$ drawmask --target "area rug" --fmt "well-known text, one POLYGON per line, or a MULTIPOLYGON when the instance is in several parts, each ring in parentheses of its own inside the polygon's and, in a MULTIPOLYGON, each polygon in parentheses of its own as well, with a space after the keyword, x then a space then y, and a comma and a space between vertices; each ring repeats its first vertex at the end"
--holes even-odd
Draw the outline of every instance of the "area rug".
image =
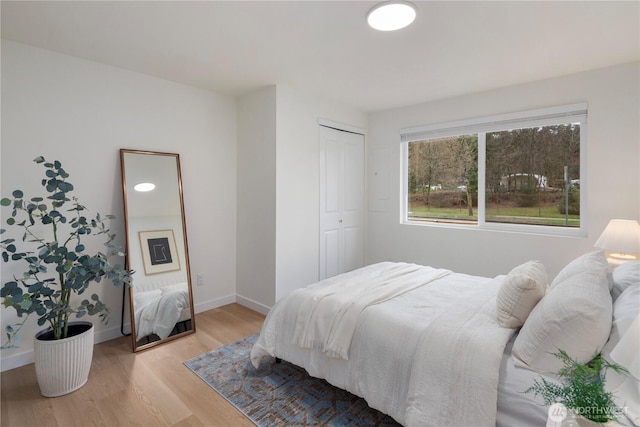
POLYGON ((400 426, 392 418, 369 407, 364 399, 332 386, 324 380, 310 377, 305 370, 284 361, 280 363, 264 360, 257 370, 251 365, 249 355, 252 346, 257 338, 255 334, 218 349, 206 353, 184 362, 185 365, 257 425, 262 427, 281 426, 400 426))

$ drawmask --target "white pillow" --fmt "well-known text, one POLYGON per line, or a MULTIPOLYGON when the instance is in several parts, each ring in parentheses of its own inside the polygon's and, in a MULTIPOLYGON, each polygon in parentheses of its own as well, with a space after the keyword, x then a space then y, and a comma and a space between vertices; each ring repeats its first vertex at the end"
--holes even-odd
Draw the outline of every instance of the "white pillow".
MULTIPOLYGON (((558 274, 551 283, 549 287, 553 288, 559 283, 583 271, 586 271, 592 268, 602 268, 609 272, 609 265, 604 252, 605 251, 599 250, 582 255, 578 257, 565 266, 558 274)), ((612 283, 609 283, 608 286, 611 287, 612 283)))
POLYGON ((162 287, 161 290, 162 294, 165 294, 170 292, 179 291, 188 291, 188 286, 186 282, 182 283, 179 283, 162 287))
POLYGON ((632 285, 640 286, 640 261, 632 261, 630 262, 626 262, 613 269, 612 275, 613 281, 613 286, 611 291, 614 302, 620 294, 628 287, 632 285))
POLYGON ((146 291, 134 293, 134 305, 136 309, 137 309, 146 305, 153 301, 157 297, 161 296, 162 293, 160 289, 155 289, 157 290, 146 291))
POLYGON ((513 351, 516 366, 523 366, 536 371, 556 373, 564 364, 552 354, 562 350, 581 363, 585 363, 592 359, 604 346, 608 339, 612 323, 612 302, 609 290, 609 269, 603 251, 589 257, 594 261, 589 264, 574 261, 566 267, 580 265, 582 270, 555 283, 533 309, 514 342, 513 351))
POLYGON ((626 331, 636 317, 640 316, 640 286, 629 286, 622 292, 613 304, 613 319, 611 332, 609 339, 603 351, 603 355, 608 356, 610 352, 617 344, 622 336, 626 331))
POLYGON ((500 326, 508 328, 517 328, 522 326, 532 310, 544 295, 547 287, 547 274, 544 265, 539 261, 529 261, 516 267, 509 272, 499 290, 496 303, 497 317, 500 326))
MULTIPOLYGON (((608 341, 602 352, 603 356, 607 361, 615 363, 612 359, 610 355, 613 350, 627 332, 636 318, 640 315, 640 286, 628 286, 619 296, 613 305, 613 323, 611 333, 608 341)), ((608 370, 606 376, 605 389, 614 394, 614 401, 618 407, 625 408, 625 415, 632 421, 634 425, 640 425, 640 381, 629 374, 618 374, 612 370, 608 370)))

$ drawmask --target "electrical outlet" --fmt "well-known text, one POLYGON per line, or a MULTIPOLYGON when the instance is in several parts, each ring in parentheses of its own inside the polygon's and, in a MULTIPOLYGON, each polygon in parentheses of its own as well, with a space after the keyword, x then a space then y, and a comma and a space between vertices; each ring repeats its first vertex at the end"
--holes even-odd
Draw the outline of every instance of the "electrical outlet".
POLYGON ((203 286, 205 283, 204 273, 198 273, 197 276, 197 285, 199 286, 203 286))

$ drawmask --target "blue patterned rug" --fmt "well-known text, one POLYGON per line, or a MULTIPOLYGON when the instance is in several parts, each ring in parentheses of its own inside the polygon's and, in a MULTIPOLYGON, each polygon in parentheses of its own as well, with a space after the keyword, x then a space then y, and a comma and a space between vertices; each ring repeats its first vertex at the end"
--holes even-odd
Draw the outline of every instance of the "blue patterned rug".
POLYGON ((282 426, 400 426, 392 418, 369 407, 363 399, 331 385, 323 380, 311 377, 301 368, 288 363, 263 360, 261 365, 257 370, 251 365, 249 355, 251 348, 257 337, 255 334, 218 349, 209 352, 184 362, 185 365, 256 424, 261 427, 282 426))

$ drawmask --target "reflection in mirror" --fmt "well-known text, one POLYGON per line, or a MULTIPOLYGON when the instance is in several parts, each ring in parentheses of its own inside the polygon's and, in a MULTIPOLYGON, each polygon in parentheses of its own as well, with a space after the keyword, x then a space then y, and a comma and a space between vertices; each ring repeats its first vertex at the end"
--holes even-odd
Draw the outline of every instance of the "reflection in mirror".
POLYGON ((135 270, 129 295, 133 349, 138 351, 196 331, 193 307, 186 231, 179 160, 179 154, 120 149, 126 236, 127 268, 135 270))

